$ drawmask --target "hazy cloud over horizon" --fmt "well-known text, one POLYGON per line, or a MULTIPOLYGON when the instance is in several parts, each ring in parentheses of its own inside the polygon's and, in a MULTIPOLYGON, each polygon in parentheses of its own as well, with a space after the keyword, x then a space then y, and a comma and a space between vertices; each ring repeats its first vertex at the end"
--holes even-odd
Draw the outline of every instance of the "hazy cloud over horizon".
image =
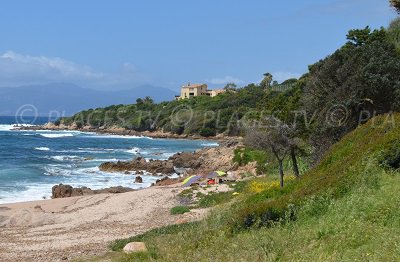
POLYGON ((57 57, 35 56, 20 54, 13 51, 8 51, 0 55, 0 87, 11 87, 23 85, 27 85, 42 84, 52 82, 70 82, 84 87, 101 90, 122 89, 132 88, 138 85, 151 84, 151 81, 137 71, 135 67, 129 63, 124 63, 115 73, 108 73, 97 71, 89 66, 79 64, 57 57))

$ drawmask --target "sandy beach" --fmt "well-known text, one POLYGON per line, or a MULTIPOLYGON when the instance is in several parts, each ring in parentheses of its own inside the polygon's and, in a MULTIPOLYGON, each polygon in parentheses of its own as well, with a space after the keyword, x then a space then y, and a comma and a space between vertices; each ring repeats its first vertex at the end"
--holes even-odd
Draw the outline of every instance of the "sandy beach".
POLYGON ((119 194, 102 194, 87 196, 37 201, 0 205, 0 261, 62 261, 93 256, 107 252, 109 242, 119 238, 123 238, 138 234, 160 226, 199 219, 203 216, 205 211, 196 211, 180 215, 170 215, 170 208, 178 204, 176 195, 183 189, 177 185, 154 187, 141 190, 119 194))

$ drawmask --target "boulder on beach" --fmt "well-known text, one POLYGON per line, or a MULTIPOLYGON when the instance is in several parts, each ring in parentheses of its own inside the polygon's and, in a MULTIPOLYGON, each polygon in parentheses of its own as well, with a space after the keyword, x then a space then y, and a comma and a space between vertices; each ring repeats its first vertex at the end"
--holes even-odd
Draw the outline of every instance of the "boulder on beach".
POLYGON ((136 176, 135 179, 135 183, 143 183, 143 180, 141 176, 136 176))
POLYGON ((145 243, 141 242, 131 242, 127 244, 126 244, 124 248, 123 249, 124 252, 128 254, 130 253, 141 252, 147 252, 147 249, 145 243))
POLYGON ((73 186, 60 184, 52 187, 52 198, 62 198, 78 196, 91 195, 95 194, 108 193, 123 193, 133 191, 133 189, 125 187, 120 186, 116 187, 104 188, 106 189, 93 190, 87 187, 75 188, 71 187, 73 186))

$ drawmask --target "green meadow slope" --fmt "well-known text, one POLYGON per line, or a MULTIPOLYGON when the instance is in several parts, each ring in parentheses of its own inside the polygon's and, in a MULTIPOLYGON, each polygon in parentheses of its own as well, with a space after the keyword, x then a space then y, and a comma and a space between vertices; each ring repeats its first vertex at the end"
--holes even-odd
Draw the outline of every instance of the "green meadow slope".
POLYGON ((329 151, 319 165, 309 171, 299 180, 288 179, 284 189, 274 186, 275 174, 270 174, 263 178, 248 181, 236 189, 241 193, 237 196, 225 197, 226 202, 215 206, 208 218, 200 222, 167 227, 151 231, 146 234, 114 242, 111 249, 119 252, 128 241, 144 241, 150 252, 130 255, 112 255, 116 261, 299 261, 400 261, 400 175, 398 171, 400 164, 400 114, 378 116, 347 135, 329 151))

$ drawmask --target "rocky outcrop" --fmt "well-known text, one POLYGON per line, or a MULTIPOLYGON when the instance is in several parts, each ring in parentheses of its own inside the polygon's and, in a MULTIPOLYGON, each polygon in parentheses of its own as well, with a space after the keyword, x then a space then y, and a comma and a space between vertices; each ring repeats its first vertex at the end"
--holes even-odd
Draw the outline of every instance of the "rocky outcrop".
POLYGON ((112 187, 104 189, 97 190, 93 190, 89 188, 86 187, 76 188, 71 187, 73 186, 60 184, 52 187, 52 198, 62 198, 78 196, 91 195, 95 194, 108 193, 123 193, 131 191, 134 189, 118 186, 120 187, 112 187))
POLYGON ((222 146, 211 148, 205 148, 201 150, 197 151, 193 153, 178 153, 171 157, 168 161, 172 161, 175 167, 189 168, 192 170, 188 173, 206 174, 213 171, 218 170, 226 171, 233 170, 237 168, 232 162, 233 156, 233 148, 230 147, 236 147, 236 143, 229 146, 222 146))
POLYGON ((158 179, 155 184, 155 186, 166 186, 175 184, 180 182, 184 180, 181 178, 170 178, 166 176, 167 177, 161 178, 163 179, 158 179))
POLYGON ((139 157, 131 161, 106 162, 100 165, 99 168, 101 171, 110 172, 117 172, 134 171, 139 172, 144 170, 154 175, 159 174, 174 174, 174 166, 172 161, 151 160, 147 162, 143 157, 139 157))
POLYGON ((223 146, 202 149, 195 152, 188 152, 178 153, 172 156, 167 160, 162 161, 160 160, 151 160, 147 161, 141 157, 129 161, 107 162, 100 165, 99 170, 107 172, 124 172, 128 175, 130 171, 134 171, 137 175, 144 170, 154 175, 160 174, 163 175, 169 175, 175 173, 175 169, 181 169, 185 170, 185 173, 201 174, 208 174, 208 173, 216 170, 229 171, 236 170, 237 166, 232 163, 234 148, 241 144, 237 141, 233 140, 231 141, 226 141, 223 146))
POLYGON ((178 153, 174 155, 169 158, 169 161, 173 161, 172 162, 175 167, 182 168, 188 168, 195 169, 200 167, 201 165, 200 159, 199 159, 197 154, 196 153, 188 152, 184 152, 182 153, 178 153))

